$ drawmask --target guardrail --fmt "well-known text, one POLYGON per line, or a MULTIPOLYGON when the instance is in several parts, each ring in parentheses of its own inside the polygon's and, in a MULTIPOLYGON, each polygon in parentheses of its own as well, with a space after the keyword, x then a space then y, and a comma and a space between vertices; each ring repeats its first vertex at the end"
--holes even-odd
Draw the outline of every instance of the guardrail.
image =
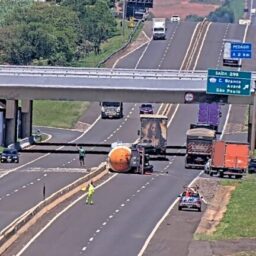
MULTIPOLYGON (((44 67, 22 66, 0 66, 0 75, 25 76, 54 76, 59 77, 61 76, 66 77, 70 77, 74 76, 78 77, 95 78, 116 78, 139 79, 179 79, 202 80, 207 80, 207 71, 201 70, 194 71, 190 70, 180 70, 182 71, 174 70, 165 70, 143 69, 122 69, 92 68, 76 68, 54 67, 44 67)), ((256 80, 256 72, 252 72, 252 79, 256 80)))
POLYGON ((43 209, 47 208, 47 212, 57 206, 57 204, 51 207, 48 206, 53 203, 60 198, 64 199, 57 202, 60 203, 74 195, 80 191, 83 184, 89 181, 93 178, 98 179, 107 173, 106 164, 102 163, 96 170, 77 180, 71 184, 66 186, 39 203, 34 207, 27 211, 15 220, 13 222, 0 232, 0 256, 11 244, 11 242, 8 242, 13 236, 17 234, 19 230, 23 227, 33 218, 38 214, 40 215, 39 218, 42 217, 45 212, 40 214, 43 209), (68 197, 63 197, 68 194, 68 197))

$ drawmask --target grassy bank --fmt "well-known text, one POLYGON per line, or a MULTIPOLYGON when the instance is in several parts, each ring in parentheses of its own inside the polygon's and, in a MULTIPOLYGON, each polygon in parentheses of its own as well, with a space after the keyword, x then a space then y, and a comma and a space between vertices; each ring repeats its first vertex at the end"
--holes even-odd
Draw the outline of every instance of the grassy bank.
POLYGON ((57 127, 68 128, 72 128, 79 118, 82 115, 89 105, 89 102, 54 101, 34 101, 33 114, 33 125, 44 126, 57 127))
MULTIPOLYGON (((33 114, 33 124, 40 126, 46 126, 66 128, 72 128, 79 119, 82 114, 86 111, 90 103, 88 102, 81 102, 59 101, 34 101, 33 114)), ((96 55, 94 53, 90 53, 86 58, 76 63, 73 63, 73 66, 80 67, 95 67, 101 61, 118 49, 127 41, 132 30, 128 28, 127 23, 123 29, 119 23, 118 31, 114 37, 110 39, 106 42, 102 44, 100 54, 96 55)), ((136 32, 135 38, 138 34, 136 32)))
POLYGON ((231 0, 229 5, 230 9, 233 11, 235 18, 236 23, 241 17, 242 19, 244 7, 244 1, 238 0, 231 0))
POLYGON ((240 238, 249 238, 256 237, 256 220, 255 216, 256 208, 255 198, 256 192, 256 175, 248 175, 243 181, 231 180, 222 181, 222 185, 235 185, 236 187, 235 191, 233 192, 226 212, 223 219, 220 224, 217 228, 216 232, 212 235, 204 235, 196 238, 198 239, 211 240, 239 239, 240 238))
POLYGON ((79 62, 73 63, 74 66, 81 67, 96 67, 99 62, 100 62, 109 56, 122 46, 128 41, 129 37, 133 30, 129 28, 128 29, 128 24, 126 22, 124 28, 120 26, 120 21, 118 21, 118 29, 115 36, 109 39, 104 43, 102 44, 100 54, 96 55, 92 52, 86 56, 86 58, 80 60, 79 62))

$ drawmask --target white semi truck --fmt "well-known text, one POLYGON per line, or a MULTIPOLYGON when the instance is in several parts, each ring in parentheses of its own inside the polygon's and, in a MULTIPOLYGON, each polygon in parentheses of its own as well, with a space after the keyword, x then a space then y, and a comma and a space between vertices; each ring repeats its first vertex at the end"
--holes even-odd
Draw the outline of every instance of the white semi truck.
POLYGON ((167 29, 166 24, 166 19, 164 18, 153 18, 153 38, 154 40, 159 39, 164 39, 165 41, 166 37, 166 33, 167 29))

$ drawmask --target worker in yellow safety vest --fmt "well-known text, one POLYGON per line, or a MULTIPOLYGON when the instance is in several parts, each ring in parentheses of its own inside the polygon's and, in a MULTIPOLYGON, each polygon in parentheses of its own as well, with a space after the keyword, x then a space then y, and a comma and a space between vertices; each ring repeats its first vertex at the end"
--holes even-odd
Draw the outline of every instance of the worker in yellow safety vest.
POLYGON ((86 200, 86 204, 92 204, 90 205, 94 204, 93 200, 93 196, 95 192, 95 189, 93 181, 92 180, 89 186, 88 192, 86 200))

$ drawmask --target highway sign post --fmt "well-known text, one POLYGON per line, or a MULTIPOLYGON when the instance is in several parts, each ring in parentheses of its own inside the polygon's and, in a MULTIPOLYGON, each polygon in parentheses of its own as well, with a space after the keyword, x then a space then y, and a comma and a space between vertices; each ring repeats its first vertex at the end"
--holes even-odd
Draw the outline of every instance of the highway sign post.
POLYGON ((231 58, 248 59, 252 58, 252 44, 250 43, 245 43, 231 42, 231 58))
POLYGON ((250 96, 251 94, 251 72, 244 72, 228 70, 219 70, 209 69, 208 71, 207 84, 207 89, 206 93, 211 94, 231 95, 246 96, 250 96))

